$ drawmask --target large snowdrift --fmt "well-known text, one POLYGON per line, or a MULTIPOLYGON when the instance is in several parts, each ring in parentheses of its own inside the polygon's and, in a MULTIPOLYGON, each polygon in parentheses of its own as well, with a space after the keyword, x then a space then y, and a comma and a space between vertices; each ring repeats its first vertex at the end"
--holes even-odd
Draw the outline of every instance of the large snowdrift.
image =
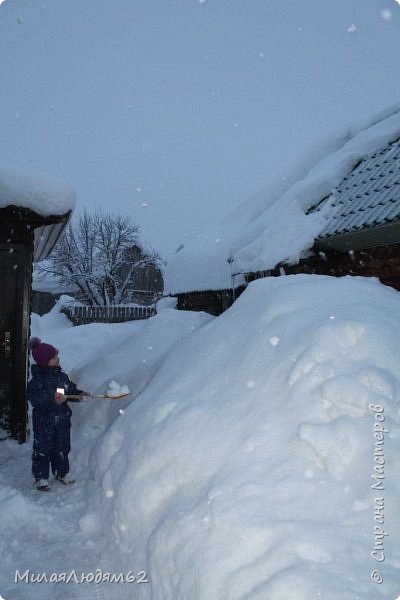
MULTIPOLYGON (((400 520, 398 516, 400 440, 399 424, 400 302, 398 294, 373 279, 320 277, 302 275, 256 281, 226 313, 187 336, 170 352, 142 394, 112 424, 91 455, 91 469, 98 491, 91 496, 90 510, 81 521, 81 528, 92 537, 106 535, 110 564, 119 569, 146 569, 150 582, 140 587, 141 597, 168 600, 222 600, 229 599, 308 600, 312 598, 339 600, 394 598, 400 589, 398 581, 400 520), (382 576, 382 584, 372 581, 382 576)), ((127 588, 120 598, 130 598, 127 588)))
POLYGON ((154 600, 310 600, 394 600, 400 592, 398 576, 400 520, 398 515, 400 442, 399 424, 400 302, 398 293, 371 279, 300 275, 255 281, 228 311, 218 318, 166 309, 147 322, 73 327, 56 310, 42 318, 33 317, 33 333, 60 347, 62 363, 84 389, 104 391, 112 378, 132 388, 132 401, 90 401, 73 407, 73 448, 71 460, 76 485, 56 487, 44 495, 33 490, 30 481, 30 446, 3 441, 0 446, 0 493, 2 566, 0 572, 0 595, 17 600, 128 599, 135 597, 154 600), (54 583, 63 574, 137 574, 142 580, 146 571, 145 583, 54 583), (14 582, 17 568, 20 574, 46 574, 48 582, 14 582))

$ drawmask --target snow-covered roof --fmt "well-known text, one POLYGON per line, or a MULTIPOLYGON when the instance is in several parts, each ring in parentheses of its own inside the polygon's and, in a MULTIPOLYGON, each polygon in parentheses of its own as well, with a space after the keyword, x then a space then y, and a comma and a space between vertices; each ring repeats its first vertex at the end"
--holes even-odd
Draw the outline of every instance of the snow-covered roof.
POLYGON ((32 289, 37 292, 46 292, 54 294, 64 294, 76 292, 78 290, 77 286, 72 283, 69 285, 63 284, 53 275, 49 273, 39 271, 35 264, 33 271, 32 278, 32 289))
POLYGON ((391 222, 400 217, 400 138, 383 148, 366 156, 342 181, 332 194, 324 200, 318 208, 319 211, 329 205, 331 212, 328 223, 317 238, 322 239, 391 222))
MULTIPOLYGON (((357 164, 367 156, 372 160, 375 152, 383 164, 388 144, 400 138, 400 110, 398 106, 385 113, 380 119, 374 118, 361 130, 349 133, 345 138, 337 136, 321 153, 319 162, 314 162, 315 151, 304 159, 303 164, 294 168, 291 177, 279 180, 247 200, 226 217, 223 221, 210 227, 207 231, 177 252, 171 260, 166 272, 166 289, 172 294, 213 289, 226 289, 240 284, 245 273, 265 270, 275 267, 279 262, 296 263, 305 251, 312 247, 316 238, 325 232, 334 207, 332 193, 357 164), (333 201, 322 203, 319 210, 309 210, 328 196, 333 201)), ((387 218, 386 212, 378 208, 374 218, 387 218)), ((346 226, 352 225, 346 221, 346 226)))
POLYGON ((63 215, 73 210, 75 203, 75 191, 71 188, 63 183, 52 178, 40 176, 24 171, 0 167, 0 208, 4 208, 8 206, 16 206, 29 209, 42 216, 63 215))

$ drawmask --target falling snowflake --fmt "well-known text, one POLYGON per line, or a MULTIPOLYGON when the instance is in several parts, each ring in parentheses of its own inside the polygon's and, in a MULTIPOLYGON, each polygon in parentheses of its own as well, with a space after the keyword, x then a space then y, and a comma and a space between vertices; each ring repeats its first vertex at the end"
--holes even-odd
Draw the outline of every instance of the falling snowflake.
MULTIPOLYGON (((384 19, 388 21, 392 20, 392 11, 389 9, 384 9, 381 14, 383 18, 384 19)), ((400 0, 398 0, 398 1, 400 5, 400 0)))
POLYGON ((356 31, 356 27, 353 23, 352 25, 348 27, 347 31, 350 33, 352 33, 356 31))
POLYGON ((271 340, 270 341, 271 345, 275 346, 278 345, 278 344, 280 340, 278 337, 274 336, 273 337, 269 339, 271 340))

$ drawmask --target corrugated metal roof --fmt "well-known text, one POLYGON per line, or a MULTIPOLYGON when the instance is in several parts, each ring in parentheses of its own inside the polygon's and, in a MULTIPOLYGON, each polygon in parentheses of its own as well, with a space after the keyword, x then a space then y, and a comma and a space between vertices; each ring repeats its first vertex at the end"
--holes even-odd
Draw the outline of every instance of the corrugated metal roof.
POLYGON ((329 218, 327 225, 319 235, 318 239, 330 238, 334 236, 370 228, 400 219, 400 138, 382 149, 367 156, 344 178, 337 188, 314 209, 315 211, 328 210, 329 218))
POLYGON ((68 221, 67 216, 64 220, 58 223, 43 225, 34 230, 34 253, 33 258, 34 262, 38 262, 46 258, 50 253, 66 227, 68 221))

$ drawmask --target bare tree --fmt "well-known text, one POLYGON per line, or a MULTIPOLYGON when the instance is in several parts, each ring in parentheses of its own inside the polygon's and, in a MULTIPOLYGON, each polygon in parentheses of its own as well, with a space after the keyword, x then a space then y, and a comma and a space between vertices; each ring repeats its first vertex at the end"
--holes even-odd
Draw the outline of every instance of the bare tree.
POLYGON ((91 305, 103 306, 120 304, 126 301, 129 284, 135 272, 148 266, 159 266, 161 263, 159 255, 153 251, 145 251, 139 241, 139 227, 131 222, 127 216, 97 213, 90 214, 85 211, 75 223, 70 223, 61 239, 55 247, 47 261, 39 266, 39 270, 53 274, 64 284, 74 284, 79 290, 79 295, 81 299, 91 305))

